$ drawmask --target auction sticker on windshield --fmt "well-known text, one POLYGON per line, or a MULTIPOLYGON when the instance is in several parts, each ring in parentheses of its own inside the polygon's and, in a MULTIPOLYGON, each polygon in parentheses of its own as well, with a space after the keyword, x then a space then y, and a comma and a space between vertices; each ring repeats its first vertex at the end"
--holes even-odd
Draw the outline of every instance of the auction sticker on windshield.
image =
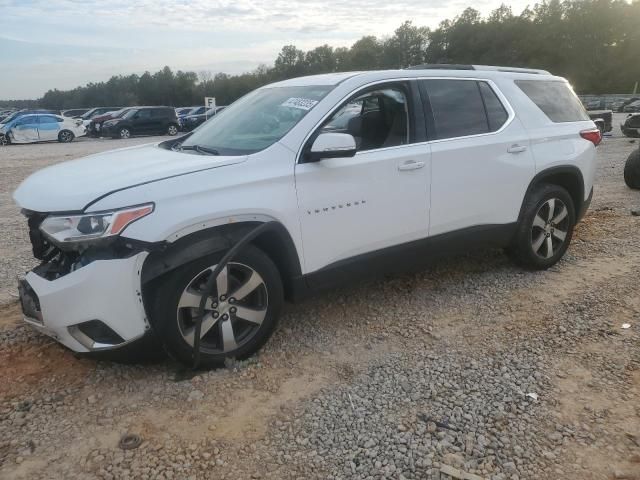
POLYGON ((316 100, 305 98, 295 97, 291 97, 281 104, 281 106, 300 109, 305 110, 309 110, 319 102, 316 100))

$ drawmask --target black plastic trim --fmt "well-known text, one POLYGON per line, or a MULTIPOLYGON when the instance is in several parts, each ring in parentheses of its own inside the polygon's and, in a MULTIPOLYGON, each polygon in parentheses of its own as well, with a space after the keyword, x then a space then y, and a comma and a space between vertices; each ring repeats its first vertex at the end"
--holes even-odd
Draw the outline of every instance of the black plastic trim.
POLYGON ((538 184, 543 183, 545 178, 558 174, 568 174, 575 175, 579 183, 579 204, 573 206, 575 207, 576 214, 582 210, 585 202, 584 199, 584 179, 582 173, 578 167, 566 165, 564 166, 556 166, 545 169, 537 173, 531 181, 523 198, 521 209, 520 208, 519 220, 521 219, 524 213, 524 204, 527 197, 538 184))
POLYGON ((360 255, 337 262, 304 276, 307 286, 312 290, 321 290, 334 287, 354 279, 390 274, 418 271, 436 259, 479 249, 505 247, 509 245, 517 229, 517 223, 495 225, 480 225, 438 235, 360 255))

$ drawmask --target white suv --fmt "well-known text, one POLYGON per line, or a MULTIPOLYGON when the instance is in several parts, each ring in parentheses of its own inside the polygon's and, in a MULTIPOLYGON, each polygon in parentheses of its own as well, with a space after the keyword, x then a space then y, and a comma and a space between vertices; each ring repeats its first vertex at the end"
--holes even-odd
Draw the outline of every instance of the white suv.
POLYGON ((523 266, 535 269, 549 268, 565 254, 575 225, 590 205, 599 132, 566 81, 545 71, 479 66, 426 66, 405 70, 319 75, 283 81, 254 90, 190 134, 158 144, 121 149, 46 168, 25 180, 13 195, 27 217, 35 257, 43 261, 19 283, 25 320, 77 352, 135 348, 152 334, 174 356, 187 363, 220 364, 226 357, 243 358, 255 352, 272 333, 283 299, 297 300, 313 291, 376 272, 394 272, 421 265, 438 255, 484 247, 504 247, 523 266))

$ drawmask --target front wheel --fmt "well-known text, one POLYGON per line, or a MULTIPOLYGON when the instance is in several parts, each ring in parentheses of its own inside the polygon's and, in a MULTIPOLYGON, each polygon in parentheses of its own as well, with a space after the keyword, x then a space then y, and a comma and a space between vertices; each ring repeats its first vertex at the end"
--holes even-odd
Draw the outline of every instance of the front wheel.
POLYGON ((118 130, 118 137, 122 139, 127 139, 131 137, 131 132, 129 128, 123 127, 118 130))
POLYGON ((62 143, 67 143, 71 142, 75 138, 74 134, 70 131, 66 130, 62 130, 59 134, 58 137, 58 141, 62 143))
POLYGON ((173 124, 169 125, 167 132, 168 135, 173 136, 174 136, 178 134, 178 129, 177 125, 173 124))
POLYGON ((515 261, 526 268, 535 269, 547 269, 559 261, 566 251, 571 240, 576 220, 574 203, 571 197, 565 189, 557 185, 543 184, 536 187, 527 197, 523 206, 523 211, 510 252, 515 261))
MULTIPOLYGON (((222 366, 227 358, 244 359, 256 352, 268 339, 274 330, 283 300, 283 289, 278 270, 269 257, 256 247, 248 246, 229 263, 216 278, 214 290, 206 301, 200 336, 200 361, 202 366, 209 367, 222 366)), ((161 279, 153 293, 152 320, 168 353, 187 365, 193 363, 197 311, 205 285, 222 254, 212 254, 180 267, 161 279)))

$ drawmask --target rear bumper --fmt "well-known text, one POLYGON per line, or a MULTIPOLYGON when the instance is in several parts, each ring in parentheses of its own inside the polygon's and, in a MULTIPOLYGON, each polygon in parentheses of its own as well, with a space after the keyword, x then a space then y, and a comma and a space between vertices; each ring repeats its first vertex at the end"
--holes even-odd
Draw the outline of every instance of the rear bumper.
POLYGON ((143 305, 140 278, 143 263, 148 253, 142 252, 126 259, 99 260, 52 281, 43 278, 31 271, 20 283, 19 290, 26 322, 76 352, 88 352, 121 348, 144 336, 149 329, 149 325, 143 305), (114 332, 118 340, 114 342, 106 342, 99 338, 90 338, 77 326, 97 320, 114 332))

